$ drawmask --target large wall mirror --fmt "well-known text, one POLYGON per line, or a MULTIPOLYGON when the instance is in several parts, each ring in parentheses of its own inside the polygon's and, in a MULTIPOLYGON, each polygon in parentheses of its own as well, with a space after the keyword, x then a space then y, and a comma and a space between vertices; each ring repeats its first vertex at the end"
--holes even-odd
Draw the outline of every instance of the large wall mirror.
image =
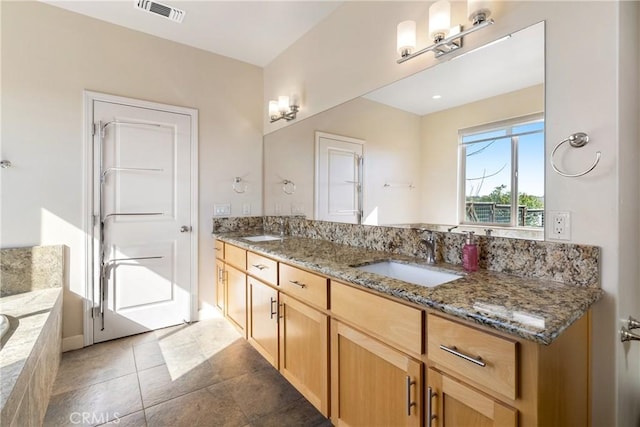
MULTIPOLYGON (((361 178, 361 223, 370 225, 411 226, 426 224, 446 229, 450 227, 491 228, 511 237, 543 238, 544 206, 544 23, 541 22, 471 51, 372 92, 268 134, 264 138, 264 214, 269 215, 302 215, 318 220, 315 195, 317 186, 316 167, 318 135, 333 135, 363 141, 362 170, 353 172, 355 179, 344 179, 344 185, 361 178)), ((353 222, 353 210, 344 209, 345 222, 353 222)))

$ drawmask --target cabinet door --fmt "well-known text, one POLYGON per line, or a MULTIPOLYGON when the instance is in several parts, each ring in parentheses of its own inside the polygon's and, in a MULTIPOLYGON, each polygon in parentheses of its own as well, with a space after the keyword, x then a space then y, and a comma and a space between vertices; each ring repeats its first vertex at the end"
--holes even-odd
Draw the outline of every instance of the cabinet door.
POLYGON ((401 352, 333 319, 331 325, 332 394, 331 419, 335 426, 421 426, 422 415, 423 364, 401 352))
POLYGON ((280 293, 280 371, 284 377, 300 391, 323 415, 328 417, 329 402, 328 391, 328 316, 282 293, 280 293))
POLYGON ((246 274, 228 265, 226 267, 226 314, 228 319, 246 336, 246 319, 247 315, 246 304, 246 274))
POLYGON ((275 368, 278 368, 278 291, 252 277, 248 277, 247 281, 249 297, 249 317, 248 340, 275 368))
POLYGON ((516 410, 474 389, 469 386, 433 369, 429 369, 428 376, 428 389, 426 398, 428 407, 425 425, 429 427, 436 425, 440 427, 458 426, 477 427, 515 427, 518 423, 518 415, 516 410))
POLYGON ((225 268, 224 263, 217 258, 215 263, 216 269, 215 273, 216 275, 216 305, 218 309, 220 309, 223 314, 225 314, 225 268))

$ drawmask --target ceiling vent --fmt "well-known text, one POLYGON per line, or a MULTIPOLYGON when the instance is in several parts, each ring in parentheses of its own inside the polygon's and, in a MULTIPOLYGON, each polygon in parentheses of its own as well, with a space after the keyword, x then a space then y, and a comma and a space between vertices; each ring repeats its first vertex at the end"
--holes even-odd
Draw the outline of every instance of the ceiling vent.
POLYGON ((175 22, 182 23, 185 15, 185 11, 153 1, 149 0, 135 0, 135 7, 154 14, 162 16, 175 22))

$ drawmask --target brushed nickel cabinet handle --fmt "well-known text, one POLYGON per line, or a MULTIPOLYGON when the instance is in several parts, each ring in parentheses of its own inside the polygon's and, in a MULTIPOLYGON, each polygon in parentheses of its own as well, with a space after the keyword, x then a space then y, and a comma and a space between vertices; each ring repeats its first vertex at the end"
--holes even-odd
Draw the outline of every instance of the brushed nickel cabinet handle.
POLYGON ((416 382, 411 380, 411 378, 408 374, 406 377, 406 392, 407 412, 407 416, 411 416, 411 409, 412 407, 417 405, 415 401, 411 401, 411 386, 416 384, 416 382))
POLYGON ((449 347, 448 347, 444 345, 440 345, 439 348, 465 360, 475 364, 481 367, 486 367, 486 363, 482 361, 481 357, 474 358, 472 357, 459 352, 455 346, 449 347))
POLYGON ((306 288, 307 285, 303 283, 298 282, 300 281, 289 280, 289 282, 302 288, 306 288))
POLYGON ((277 300, 271 297, 270 300, 270 319, 273 319, 275 315, 276 317, 277 315, 277 304, 274 312, 274 303, 277 303, 277 300))
POLYGON ((253 264, 252 267, 254 267, 260 270, 261 271, 265 269, 268 269, 269 267, 265 265, 259 264, 253 264))
POLYGON ((432 388, 433 387, 429 386, 427 392, 427 426, 425 427, 431 427, 432 421, 437 418, 437 415, 433 415, 432 399, 437 396, 437 393, 434 393, 432 388))

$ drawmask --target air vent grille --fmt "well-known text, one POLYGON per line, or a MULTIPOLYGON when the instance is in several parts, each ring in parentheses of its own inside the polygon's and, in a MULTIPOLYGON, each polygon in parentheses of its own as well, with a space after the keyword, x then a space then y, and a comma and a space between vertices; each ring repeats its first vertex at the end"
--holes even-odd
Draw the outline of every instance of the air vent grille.
POLYGON ((183 21, 185 15, 185 11, 153 1, 149 0, 136 0, 134 4, 136 8, 158 15, 179 23, 183 21))

